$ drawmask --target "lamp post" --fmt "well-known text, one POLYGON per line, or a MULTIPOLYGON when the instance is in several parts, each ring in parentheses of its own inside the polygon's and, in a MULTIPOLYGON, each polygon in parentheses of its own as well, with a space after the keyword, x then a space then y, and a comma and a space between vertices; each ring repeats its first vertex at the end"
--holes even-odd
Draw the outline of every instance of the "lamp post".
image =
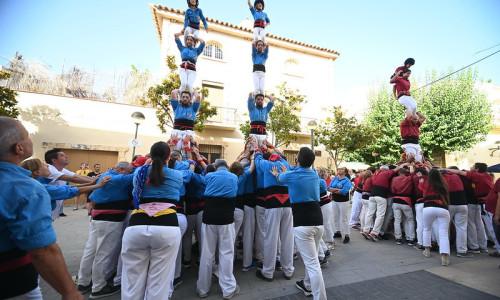
MULTIPOLYGON (((314 130, 318 129, 317 128, 317 122, 313 120, 310 120, 306 126, 307 129, 311 131, 311 149, 314 153, 314 130)), ((314 167, 314 161, 312 167, 313 169, 314 167)))
POLYGON ((134 145, 133 147, 132 160, 135 155, 135 152, 138 129, 139 125, 143 123, 145 119, 145 117, 143 113, 139 112, 133 112, 131 116, 132 121, 136 126, 135 134, 133 144, 134 145))
POLYGON ((374 157, 375 161, 376 165, 377 163, 377 156, 380 154, 375 150, 372 151, 372 156, 374 157))

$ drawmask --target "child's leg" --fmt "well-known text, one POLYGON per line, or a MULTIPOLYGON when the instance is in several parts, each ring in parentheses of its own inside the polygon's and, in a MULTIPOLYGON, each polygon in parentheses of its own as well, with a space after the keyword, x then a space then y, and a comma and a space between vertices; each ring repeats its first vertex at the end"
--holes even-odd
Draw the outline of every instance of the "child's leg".
POLYGON ((258 94, 259 94, 260 79, 259 78, 259 71, 254 71, 256 72, 253 72, 254 91, 254 97, 258 94))
POLYGON ((185 69, 181 67, 179 74, 181 83, 180 88, 179 87, 180 92, 181 92, 185 91, 188 85, 188 72, 191 70, 185 70, 185 69))
POLYGON ((262 94, 265 94, 265 72, 263 72, 261 71, 259 75, 259 88, 262 94))
POLYGON ((187 73, 187 88, 191 94, 192 98, 192 101, 194 101, 194 85, 196 78, 196 71, 190 70, 188 70, 187 73))
POLYGON ((258 41, 259 31, 259 27, 254 27, 254 42, 257 42, 258 41))
POLYGON ((184 40, 186 39, 188 35, 193 34, 193 28, 189 26, 185 28, 184 35, 184 40))
POLYGON ((265 45, 265 34, 266 36, 265 29, 263 28, 258 28, 260 29, 259 32, 260 30, 259 34, 261 38, 261 39, 264 43, 265 45))
POLYGON ((198 38, 200 31, 201 30, 195 29, 193 30, 193 34, 196 40, 198 38))

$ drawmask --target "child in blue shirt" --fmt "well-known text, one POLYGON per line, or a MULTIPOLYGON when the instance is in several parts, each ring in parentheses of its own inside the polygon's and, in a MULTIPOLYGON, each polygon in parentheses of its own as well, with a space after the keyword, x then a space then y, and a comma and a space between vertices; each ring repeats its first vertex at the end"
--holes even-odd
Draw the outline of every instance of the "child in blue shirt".
POLYGON ((196 38, 192 35, 187 36, 185 40, 185 45, 182 44, 179 38, 183 32, 174 34, 175 40, 176 43, 181 55, 182 62, 180 66, 180 72, 179 74, 181 83, 180 90, 182 92, 188 90, 193 98, 194 96, 194 88, 193 86, 196 79, 196 64, 198 57, 203 51, 205 44, 204 40, 200 38, 196 38), (196 45, 197 41, 200 41, 200 44, 197 48, 196 45))
POLYGON ((254 42, 257 42, 259 37, 265 44, 265 28, 270 25, 270 21, 266 13, 263 12, 264 8, 264 0, 257 0, 254 2, 254 6, 252 6, 250 0, 248 0, 248 4, 251 12, 254 18, 254 42))
POLYGON ((185 41, 189 35, 193 35, 197 40, 199 34, 200 24, 200 20, 202 21, 206 31, 208 34, 208 25, 201 9, 198 8, 199 2, 198 0, 187 0, 188 8, 185 13, 184 29, 183 30, 185 41))
POLYGON ((252 43, 252 55, 253 69, 254 91, 254 95, 264 95, 265 91, 265 74, 266 70, 265 68, 265 64, 267 60, 269 51, 269 45, 264 43, 263 41, 257 41, 252 43))

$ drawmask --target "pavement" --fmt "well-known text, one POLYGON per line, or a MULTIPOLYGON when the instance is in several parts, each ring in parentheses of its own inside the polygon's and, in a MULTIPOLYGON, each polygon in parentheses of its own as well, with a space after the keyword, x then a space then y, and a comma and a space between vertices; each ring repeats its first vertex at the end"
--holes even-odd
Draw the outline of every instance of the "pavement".
MULTIPOLYGON (((396 245, 395 240, 381 241, 377 243, 365 240, 357 231, 351 230, 351 243, 345 245, 336 239, 336 247, 331 256, 327 267, 322 269, 329 299, 431 299, 500 299, 500 259, 492 257, 487 254, 475 254, 473 258, 458 258, 453 248, 449 266, 443 267, 440 262, 440 255, 436 252, 431 252, 431 258, 425 258, 420 251, 406 245, 396 245)), ((241 261, 235 261, 234 274, 242 291, 233 299, 245 300, 268 299, 312 299, 304 296, 295 286, 295 282, 304 276, 304 266, 300 257, 294 262, 295 270, 292 280, 286 280, 282 271, 275 271, 273 282, 262 281, 255 276, 255 271, 241 272, 241 261)), ((57 242, 61 248, 70 274, 76 276, 88 235, 89 221, 85 210, 72 211, 72 207, 68 206, 64 209, 67 215, 53 223, 58 237, 57 242)), ((174 292, 172 299, 199 299, 196 293, 197 268, 193 265, 190 269, 184 269, 182 274, 183 282, 174 292)), ((42 293, 45 299, 60 299, 57 293, 45 282, 41 280, 42 293)), ((217 283, 214 279, 208 299, 219 299, 223 296, 217 283)), ((102 299, 116 300, 121 298, 119 294, 102 299)), ((490 252, 496 249, 489 248, 490 252)), ((88 299, 89 293, 84 298, 88 299)))

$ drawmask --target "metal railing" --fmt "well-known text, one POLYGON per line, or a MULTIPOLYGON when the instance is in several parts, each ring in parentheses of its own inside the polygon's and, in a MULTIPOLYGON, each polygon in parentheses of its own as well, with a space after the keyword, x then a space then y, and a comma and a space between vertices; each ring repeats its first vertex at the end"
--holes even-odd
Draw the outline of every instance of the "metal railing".
POLYGON ((237 113, 237 109, 235 108, 223 107, 213 106, 217 108, 217 114, 213 116, 208 119, 209 122, 225 124, 230 125, 237 125, 240 123, 240 119, 237 113))

